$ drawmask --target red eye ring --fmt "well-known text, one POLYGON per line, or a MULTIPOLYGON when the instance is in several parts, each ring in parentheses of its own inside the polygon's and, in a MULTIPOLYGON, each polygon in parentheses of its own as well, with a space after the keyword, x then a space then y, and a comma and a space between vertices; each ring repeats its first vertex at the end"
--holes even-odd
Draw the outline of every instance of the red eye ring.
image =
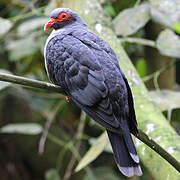
POLYGON ((71 15, 65 12, 63 12, 59 14, 58 19, 60 21, 64 21, 70 18, 71 16, 71 15))

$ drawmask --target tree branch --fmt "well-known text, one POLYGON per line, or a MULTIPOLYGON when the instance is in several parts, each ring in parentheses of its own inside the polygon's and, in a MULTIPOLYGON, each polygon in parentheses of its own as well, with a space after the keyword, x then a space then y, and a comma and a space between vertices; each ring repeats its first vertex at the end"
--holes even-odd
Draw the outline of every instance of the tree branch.
POLYGON ((126 37, 124 38, 119 38, 119 39, 121 43, 126 42, 140 44, 145 46, 149 46, 155 48, 156 48, 156 42, 155 42, 151 40, 141 38, 131 37, 126 37))
POLYGON ((138 136, 135 138, 137 138, 143 142, 153 150, 158 153, 158 154, 169 162, 174 168, 180 172, 180 162, 179 162, 172 156, 159 145, 151 138, 145 133, 142 130, 138 129, 138 136))
POLYGON ((48 82, 44 82, 40 81, 27 78, 13 75, 10 74, 0 73, 0 81, 12 82, 13 83, 22 85, 27 86, 33 88, 37 88, 49 90, 51 91, 60 93, 65 94, 63 90, 62 91, 61 87, 48 82))
POLYGON ((54 107, 53 110, 49 113, 48 114, 48 115, 45 125, 42 135, 39 142, 39 154, 43 154, 44 152, 44 148, 47 136, 48 136, 49 130, 53 121, 54 121, 56 115, 61 105, 65 103, 63 102, 66 100, 62 101, 61 101, 57 104, 56 105, 55 109, 54 107))
MULTIPOLYGON (((1 73, 0 74, 0 80, 3 81, 10 82, 26 86, 36 88, 44 89, 60 93, 63 93, 63 91, 61 88, 61 87, 55 85, 47 82, 45 82, 34 80, 27 78, 22 77, 9 74, 1 73)), ((179 162, 159 145, 154 141, 146 134, 143 131, 139 130, 139 134, 138 134, 137 138, 143 142, 156 152, 162 157, 168 161, 176 170, 180 172, 180 162, 179 162)))

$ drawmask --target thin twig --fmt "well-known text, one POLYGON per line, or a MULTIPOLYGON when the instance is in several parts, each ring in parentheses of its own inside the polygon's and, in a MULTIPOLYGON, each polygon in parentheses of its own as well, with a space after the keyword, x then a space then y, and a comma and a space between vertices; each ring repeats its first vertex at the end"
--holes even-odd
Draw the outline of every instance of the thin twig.
POLYGON ((157 91, 161 90, 160 89, 158 82, 158 79, 161 73, 162 72, 157 71, 159 72, 155 73, 153 80, 154 86, 157 91))
MULTIPOLYGON (((3 81, 12 82, 30 87, 39 88, 49 90, 56 92, 62 93, 63 92, 61 88, 59 86, 53 85, 53 84, 40 81, 30 79, 21 77, 8 74, 0 73, 0 80, 3 81)), ((150 138, 143 132, 140 130, 139 129, 139 134, 137 138, 139 139, 146 144, 160 155, 165 159, 176 169, 180 172, 180 162, 179 162, 172 156, 154 141, 150 138)), ((62 146, 64 145, 64 143, 60 141, 58 140, 60 139, 53 139, 62 146)), ((48 134, 48 138, 55 138, 51 136, 53 135, 48 134)))
POLYGON ((71 139, 69 142, 65 142, 52 134, 48 132, 47 138, 59 146, 62 147, 62 146, 66 148, 71 152, 73 153, 74 157, 77 157, 75 158, 79 160, 77 161, 79 161, 81 157, 79 153, 74 146, 73 142, 72 141, 71 139))
POLYGON ((158 77, 158 75, 159 75, 164 72, 170 68, 174 65, 175 65, 176 62, 180 60, 173 60, 175 61, 171 61, 168 65, 167 63, 167 66, 163 67, 157 71, 149 75, 144 77, 144 78, 141 79, 145 82, 149 81, 149 80, 154 78, 155 76, 158 77))
POLYGON ((13 21, 11 22, 17 21, 21 19, 27 18, 34 15, 41 15, 42 16, 41 12, 48 6, 42 6, 42 7, 35 9, 32 11, 25 14, 18 15, 7 19, 11 21, 13 21))
POLYGON ((62 140, 58 138, 50 133, 48 133, 47 138, 56 144, 60 146, 63 146, 67 143, 62 140))
POLYGON ((46 122, 45 127, 43 131, 42 135, 40 139, 39 146, 39 154, 43 154, 44 152, 44 148, 47 136, 51 125, 60 107, 64 102, 65 101, 60 101, 60 103, 58 103, 55 107, 55 108, 49 115, 46 122))
MULTIPOLYGON (((79 149, 81 145, 81 141, 80 139, 83 133, 84 128, 85 124, 86 114, 82 111, 81 113, 79 125, 77 131, 77 133, 75 139, 77 142, 75 146, 75 147, 79 152, 79 149)), ((67 167, 67 170, 66 171, 63 179, 65 180, 69 179, 72 173, 73 168, 76 161, 76 158, 73 156, 72 156, 70 161, 67 167)))
POLYGON ((119 38, 120 42, 121 43, 126 42, 135 43, 143 45, 148 46, 155 48, 156 48, 156 43, 154 41, 146 39, 140 38, 131 37, 127 37, 125 38, 119 38))
MULTIPOLYGON (((67 149, 72 152, 74 156, 78 161, 79 162, 81 158, 81 157, 78 150, 77 150, 72 141, 72 140, 66 143, 61 140, 55 136, 49 133, 48 134, 47 138, 51 140, 53 142, 61 147, 63 146, 63 149, 64 147, 66 152, 66 148, 67 149)), ((84 168, 87 173, 87 174, 90 179, 92 179, 96 180, 95 175, 94 177, 92 170, 88 167, 86 167, 84 168)))

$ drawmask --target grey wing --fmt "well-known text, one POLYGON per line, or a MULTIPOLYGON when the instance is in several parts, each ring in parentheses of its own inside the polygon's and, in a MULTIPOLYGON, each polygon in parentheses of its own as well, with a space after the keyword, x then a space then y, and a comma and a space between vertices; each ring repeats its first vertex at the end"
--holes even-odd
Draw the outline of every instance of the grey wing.
POLYGON ((56 55, 56 60, 54 66, 54 74, 50 75, 54 78, 55 83, 62 86, 75 103, 86 112, 86 113, 103 126, 108 129, 119 133, 118 129, 119 123, 114 115, 112 110, 112 106, 109 99, 108 92, 109 94, 108 88, 105 83, 105 79, 103 71, 101 67, 96 58, 96 55, 92 52, 90 48, 74 37, 70 35, 67 35, 61 40, 55 42, 55 47, 60 47, 64 51, 62 54, 62 50, 57 50, 57 48, 53 49, 58 53, 59 51, 60 55, 56 55))
POLYGON ((91 47, 98 50, 102 50, 106 52, 106 56, 107 55, 109 56, 109 60, 110 58, 119 70, 120 69, 117 56, 107 42, 99 37, 93 32, 89 30, 90 31, 84 30, 77 30, 73 32, 72 35, 77 38, 91 48, 91 47))
POLYGON ((64 64, 65 74, 65 81, 69 89, 70 94, 78 101, 83 104, 89 106, 91 106, 95 104, 102 98, 107 96, 107 88, 104 82, 104 77, 103 72, 100 66, 96 60, 95 56, 85 45, 75 38, 69 35, 64 38, 62 42, 62 46, 66 49, 66 52, 71 55, 70 56, 69 58, 65 60, 64 64))
MULTIPOLYGON (((81 30, 82 31, 74 31, 72 35, 74 36, 91 48, 99 50, 104 51, 107 57, 106 58, 110 59, 116 66, 119 70, 119 74, 120 73, 122 77, 122 81, 124 81, 126 88, 127 92, 128 104, 129 113, 128 111, 129 117, 127 120, 128 125, 131 132, 132 133, 136 135, 137 133, 137 125, 136 118, 135 114, 134 107, 133 99, 130 87, 129 86, 128 82, 125 76, 121 70, 119 65, 117 56, 116 55, 112 49, 108 44, 107 42, 97 36, 93 32, 89 31, 85 31, 81 30)), ((118 90, 117 90, 116 94, 118 94, 119 92, 121 97, 122 92, 120 93, 121 89, 120 89, 118 90)), ((122 101, 123 103, 125 102, 123 101, 122 101)), ((124 105, 119 105, 122 106, 124 105)))

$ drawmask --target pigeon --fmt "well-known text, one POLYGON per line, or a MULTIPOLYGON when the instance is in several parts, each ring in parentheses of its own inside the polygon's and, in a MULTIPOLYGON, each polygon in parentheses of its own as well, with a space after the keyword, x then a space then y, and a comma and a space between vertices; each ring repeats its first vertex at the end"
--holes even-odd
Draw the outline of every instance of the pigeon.
POLYGON ((89 29, 85 22, 81 19, 79 15, 69 8, 56 8, 51 12, 50 19, 44 26, 44 31, 52 27, 53 30, 47 40, 44 48, 45 66, 49 79, 53 83, 62 87, 68 99, 70 98, 75 104, 85 112, 94 120, 106 129, 112 148, 117 166, 122 174, 128 177, 135 176, 133 175, 142 176, 142 171, 140 165, 140 161, 134 144, 131 135, 131 133, 137 137, 138 132, 132 93, 127 80, 124 74, 121 70, 117 58, 117 56, 108 43, 99 37, 89 29))

